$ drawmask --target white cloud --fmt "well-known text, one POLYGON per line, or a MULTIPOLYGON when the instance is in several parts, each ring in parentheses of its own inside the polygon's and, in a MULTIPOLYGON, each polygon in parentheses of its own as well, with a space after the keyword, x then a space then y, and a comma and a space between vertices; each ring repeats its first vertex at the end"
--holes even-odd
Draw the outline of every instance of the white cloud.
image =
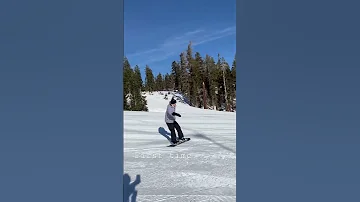
POLYGON ((179 36, 173 36, 166 39, 158 46, 150 49, 129 54, 125 55, 129 58, 139 57, 142 61, 143 64, 148 64, 164 60, 181 52, 186 49, 187 46, 190 41, 192 42, 193 46, 195 46, 213 41, 219 39, 232 35, 236 34, 236 29, 235 25, 230 27, 227 27, 220 30, 211 31, 200 29, 189 31, 179 36))

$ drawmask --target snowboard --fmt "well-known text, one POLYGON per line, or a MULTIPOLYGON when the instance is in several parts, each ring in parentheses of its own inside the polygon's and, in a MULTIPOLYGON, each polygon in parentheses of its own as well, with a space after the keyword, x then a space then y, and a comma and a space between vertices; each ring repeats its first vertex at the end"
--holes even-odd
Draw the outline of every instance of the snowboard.
POLYGON ((185 140, 180 141, 175 144, 171 144, 167 147, 175 147, 185 142, 190 141, 190 138, 185 138, 185 140))

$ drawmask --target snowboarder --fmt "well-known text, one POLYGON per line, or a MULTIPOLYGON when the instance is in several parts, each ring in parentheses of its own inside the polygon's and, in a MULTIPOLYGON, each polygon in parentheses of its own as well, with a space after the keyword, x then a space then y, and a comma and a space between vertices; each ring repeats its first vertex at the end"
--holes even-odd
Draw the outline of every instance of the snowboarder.
POLYGON ((176 137, 175 128, 178 133, 179 140, 185 140, 185 139, 180 126, 176 121, 176 116, 181 117, 181 115, 175 112, 176 106, 176 100, 173 98, 172 98, 167 107, 167 109, 165 113, 165 121, 171 133, 171 141, 174 145, 175 144, 179 141, 177 139, 176 141, 176 137))

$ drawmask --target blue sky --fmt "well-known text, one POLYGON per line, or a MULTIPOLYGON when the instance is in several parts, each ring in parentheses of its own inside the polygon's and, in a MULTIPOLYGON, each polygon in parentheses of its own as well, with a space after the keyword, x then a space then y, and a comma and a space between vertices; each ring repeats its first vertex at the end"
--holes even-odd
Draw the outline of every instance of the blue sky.
POLYGON ((154 74, 170 72, 171 63, 175 60, 179 60, 179 54, 187 48, 188 42, 192 40, 194 53, 198 51, 204 56, 207 54, 216 57, 219 52, 231 64, 235 56, 236 44, 235 20, 236 16, 235 0, 230 0, 220 4, 216 1, 208 1, 202 0, 192 1, 188 0, 178 1, 159 0, 155 1, 145 1, 133 0, 131 1, 125 1, 124 24, 125 31, 124 42, 124 51, 130 62, 131 66, 139 65, 143 72, 147 63, 153 70, 154 74))

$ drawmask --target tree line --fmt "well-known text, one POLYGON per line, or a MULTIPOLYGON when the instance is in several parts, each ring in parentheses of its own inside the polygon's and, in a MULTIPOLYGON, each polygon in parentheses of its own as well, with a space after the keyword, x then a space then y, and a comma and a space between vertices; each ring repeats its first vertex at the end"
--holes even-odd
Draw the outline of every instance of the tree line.
POLYGON ((178 61, 173 61, 169 73, 164 74, 158 73, 155 77, 151 68, 147 64, 145 68, 145 81, 142 80, 140 69, 137 64, 133 69, 125 56, 123 65, 124 71, 124 110, 139 111, 148 111, 146 100, 142 93, 145 91, 149 92, 160 91, 180 91, 189 101, 191 106, 200 108, 231 111, 236 110, 236 61, 234 57, 231 66, 225 59, 218 54, 216 59, 206 54, 203 58, 199 52, 193 53, 191 41, 184 52, 180 53, 178 61))

